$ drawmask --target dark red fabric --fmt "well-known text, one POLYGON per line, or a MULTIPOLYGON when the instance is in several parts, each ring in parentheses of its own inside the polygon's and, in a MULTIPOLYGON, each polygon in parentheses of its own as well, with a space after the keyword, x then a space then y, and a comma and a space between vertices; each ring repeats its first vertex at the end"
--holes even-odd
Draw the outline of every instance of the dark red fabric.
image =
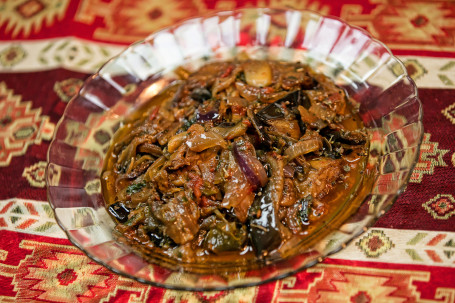
MULTIPOLYGON (((24 153, 13 156, 7 165, 0 168, 0 301, 35 302, 132 302, 250 302, 392 302, 396 301, 417 302, 453 302, 455 295, 454 249, 455 245, 455 213, 446 212, 446 218, 435 213, 437 207, 442 208, 455 197, 455 99, 453 70, 455 59, 455 5, 452 1, 358 0, 337 1, 323 0, 240 0, 167 0, 132 1, 120 0, 19 0, 0 2, 0 83, 10 94, 6 99, 19 98, 22 105, 31 100, 30 110, 40 109, 39 119, 48 118, 53 127, 58 122, 68 103, 54 89, 55 83, 70 79, 86 79, 87 74, 61 68, 43 71, 50 66, 42 62, 33 66, 33 72, 22 66, 19 73, 15 68, 18 63, 9 61, 8 48, 24 45, 30 41, 59 44, 61 49, 52 54, 52 59, 70 60, 72 55, 91 55, 90 51, 98 51, 99 42, 124 46, 144 37, 161 27, 174 24, 179 20, 218 10, 260 6, 309 8, 321 13, 341 17, 351 24, 364 28, 392 49, 396 56, 422 56, 409 59, 417 64, 407 68, 418 81, 430 77, 430 83, 421 82, 426 88, 418 89, 424 112, 423 121, 426 141, 422 147, 421 160, 427 157, 427 170, 418 169, 423 175, 410 183, 391 209, 376 222, 375 227, 354 240, 345 251, 338 255, 287 279, 243 290, 202 293, 176 292, 146 285, 119 276, 93 262, 67 240, 33 234, 51 234, 52 226, 46 224, 47 217, 39 222, 40 226, 33 225, 37 211, 32 208, 48 206, 43 180, 34 185, 24 175, 24 170, 38 164, 45 165, 50 138, 29 145, 24 153), (65 48, 73 41, 71 37, 80 38, 95 47, 84 49, 80 46, 65 48), (68 6, 58 18, 56 6, 44 13, 45 8, 58 3, 68 6), (428 57, 437 59, 434 66, 421 62, 428 57), (430 203, 442 198, 447 199, 438 206, 430 203), (18 17, 20 8, 28 16, 18 17), (77 269, 84 269, 84 274, 76 274, 77 269), (14 198, 31 200, 15 202, 14 198), (5 7, 13 8, 5 13, 5 7)), ((46 50, 42 45, 40 49, 26 48, 25 60, 37 60, 46 50)), ((16 122, 0 115, 0 133, 16 122)), ((0 110, 5 100, 0 98, 0 110)), ((15 135, 4 131, 3 136, 15 135)))
MULTIPOLYGON (((368 30, 368 21, 372 24, 378 23, 380 26, 375 27, 380 40, 390 46, 396 55, 419 55, 439 57, 452 57, 455 53, 455 48, 453 48, 455 41, 453 37, 455 30, 450 24, 442 25, 445 35, 441 35, 440 31, 435 32, 433 28, 430 33, 435 33, 433 43, 425 41, 426 45, 433 45, 430 49, 421 47, 422 41, 415 39, 412 35, 408 35, 403 38, 397 37, 394 24, 383 23, 385 19, 402 18, 407 7, 405 1, 388 1, 380 2, 359 0, 339 1, 320 0, 316 1, 312 0, 306 1, 246 0, 219 1, 215 0, 198 0, 199 3, 185 3, 176 1, 178 9, 188 11, 182 19, 188 19, 197 15, 224 10, 248 7, 264 7, 281 8, 312 9, 324 14, 343 18, 348 22, 354 10, 359 17, 360 26, 368 30), (406 41, 402 40, 406 40, 407 47, 396 45, 406 41)), ((105 19, 105 14, 110 10, 109 6, 115 7, 119 10, 128 10, 132 5, 127 1, 99 0, 74 0, 69 2, 64 18, 56 18, 52 26, 45 26, 45 30, 32 29, 28 35, 23 32, 14 33, 6 22, 0 25, 0 39, 5 41, 26 39, 31 40, 45 39, 70 36, 110 43, 127 45, 137 40, 145 38, 149 33, 158 29, 153 26, 153 20, 168 18, 160 9, 160 0, 152 0, 148 2, 149 6, 143 6, 141 13, 146 14, 152 22, 149 29, 143 28, 136 30, 133 26, 130 31, 132 17, 124 15, 120 12, 114 12, 115 16, 110 20, 105 19), (107 32, 121 32, 124 37, 118 40, 100 37, 95 34, 98 29, 107 29, 107 32), (89 15, 81 13, 86 6, 89 15), (95 9, 98 7, 108 7, 109 10, 95 9), (112 26, 113 19, 118 25, 112 26), (129 30, 132 38, 127 38, 129 30), (89 21, 81 20, 88 17, 89 21), (122 32, 122 26, 127 29, 122 32), (120 28, 115 31, 111 28, 120 28)), ((435 8, 445 12, 445 16, 455 16, 455 11, 452 2, 438 1, 435 8)), ((418 30, 422 26, 410 20, 411 26, 418 30)), ((171 25, 180 19, 171 18, 166 25, 171 25)), ((409 29, 408 24, 400 23, 404 28, 409 29)), ((426 9, 432 9, 431 5, 426 9)))
MULTIPOLYGON (((0 73, 0 82, 4 82, 9 89, 13 90, 13 94, 21 96, 21 102, 32 101, 32 109, 42 108, 41 115, 49 116, 52 123, 57 124, 64 111, 67 103, 63 102, 57 95, 53 89, 55 82, 70 78, 76 78, 85 79, 87 75, 62 69, 58 69, 41 72, 23 73, 0 73)), ((0 199, 21 198, 45 201, 47 200, 46 191, 44 188, 39 188, 31 186, 26 179, 22 177, 24 167, 28 167, 40 161, 47 161, 47 150, 51 141, 43 140, 40 144, 33 144, 29 146, 26 154, 22 156, 13 157, 9 166, 0 168, 0 184, 4 185, 0 192, 0 199)))
MULTIPOLYGON (((295 276, 295 287, 289 287, 282 282, 275 282, 267 283, 259 287, 256 297, 256 302, 270 302, 277 294, 276 290, 278 286, 284 290, 302 290, 301 299, 307 298, 310 303, 318 298, 321 291, 327 291, 337 293, 337 290, 342 290, 343 284, 349 283, 349 277, 355 274, 362 275, 367 279, 381 279, 378 281, 388 281, 376 287, 391 291, 389 296, 407 298, 406 289, 415 289, 420 295, 421 300, 433 300, 438 297, 438 289, 451 289, 455 280, 455 272, 452 268, 410 264, 352 261, 337 259, 327 259, 312 269, 306 270, 295 276), (323 274, 332 283, 325 283, 320 280, 323 274), (312 285, 318 284, 317 293, 312 285), (308 293, 304 292, 309 289, 308 293)), ((78 256, 83 253, 75 251, 67 240, 45 237, 7 231, 3 231, 0 240, 0 250, 15 250, 15 254, 10 254, 0 265, 0 271, 6 271, 2 264, 6 264, 12 270, 16 269, 19 274, 27 275, 36 269, 45 268, 48 260, 61 258, 61 255, 71 255, 78 256), (21 249, 21 245, 25 241, 34 249, 21 249), (41 257, 36 257, 44 252, 46 253, 41 257)), ((132 285, 129 281, 128 286, 111 294, 109 302, 127 302, 134 291, 133 285, 141 285, 135 281, 132 285)), ((24 293, 20 286, 15 290, 11 283, 11 278, 0 275, 0 288, 3 295, 15 297, 17 291, 24 293)), ((79 299, 91 301, 100 300, 105 291, 112 291, 113 284, 106 282, 107 287, 104 291, 94 288, 90 294, 79 297, 79 299)), ((152 287, 147 296, 149 302, 158 302, 164 299, 165 290, 160 288, 152 287)), ((113 279, 117 276, 106 269, 98 269, 95 274, 105 276, 107 280, 113 279)), ((194 294, 202 302, 216 302, 206 298, 212 298, 213 294, 199 293, 194 294)), ((38 283, 43 279, 35 277, 29 281, 39 290, 38 283)), ((227 291, 217 292, 216 298, 224 298, 229 292, 227 291)), ((88 265, 95 264, 91 260, 88 265)), ((61 266, 62 272, 65 266, 61 266)))
POLYGON ((404 229, 418 229, 444 231, 455 231, 455 226, 453 218, 448 220, 432 220, 428 218, 428 213, 421 205, 439 194, 455 194, 455 166, 451 163, 451 159, 455 142, 455 127, 450 120, 442 117, 441 113, 448 105, 447 101, 453 99, 454 94, 453 90, 443 89, 419 89, 419 95, 422 102, 424 115, 423 118, 424 132, 431 134, 431 142, 439 142, 438 149, 450 150, 442 157, 447 166, 436 166, 434 175, 427 174, 423 176, 424 180, 420 183, 409 183, 404 193, 400 195, 398 199, 389 211, 376 222, 375 227, 382 227, 404 229))

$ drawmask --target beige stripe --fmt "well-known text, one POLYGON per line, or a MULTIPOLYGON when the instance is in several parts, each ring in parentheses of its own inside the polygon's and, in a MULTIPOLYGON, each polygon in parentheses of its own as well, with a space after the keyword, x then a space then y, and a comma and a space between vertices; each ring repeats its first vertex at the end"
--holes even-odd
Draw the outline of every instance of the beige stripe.
MULTIPOLYGON (((112 57, 119 53, 127 47, 123 45, 117 45, 94 42, 72 37, 54 39, 7 42, 0 42, 0 72, 27 72, 48 70, 58 68, 64 68, 69 70, 87 73, 93 73, 97 71, 100 66, 112 57), (15 59, 11 59, 11 53, 15 54, 15 59), (10 57, 5 55, 10 53, 10 57)), ((398 56, 407 65, 409 70, 416 81, 417 86, 421 88, 455 88, 455 58, 443 58, 408 56, 398 56)))
POLYGON ((371 228, 365 233, 353 241, 344 249, 338 253, 331 256, 333 258, 350 260, 410 264, 416 264, 436 266, 455 267, 455 232, 442 232, 418 230, 403 230, 383 228, 371 228))
MULTIPOLYGON (((352 241, 346 248, 330 257, 331 258, 349 260, 393 263, 414 264, 455 267, 455 232, 442 232, 419 230, 403 230, 383 228, 372 228, 352 241)), ((60 238, 66 238, 65 234, 57 225, 47 202, 19 199, 0 200, 0 217, 7 226, 0 228, 20 232, 60 238), (18 228, 30 218, 37 221, 26 228, 18 228), (30 204, 38 214, 30 214, 30 204)))
POLYGON ((52 209, 48 202, 20 199, 9 199, 0 201, 0 221, 1 223, 0 230, 7 230, 37 235, 59 238, 66 238, 65 234, 56 223, 52 209))
POLYGON ((99 69, 107 60, 116 55, 126 48, 125 46, 107 44, 94 42, 72 37, 42 40, 19 41, 9 42, 0 42, 0 72, 25 72, 40 71, 60 68, 87 73, 92 73, 99 69), (15 59, 11 59, 11 53, 15 53, 15 59), (9 59, 5 58, 8 53, 10 54, 9 59))

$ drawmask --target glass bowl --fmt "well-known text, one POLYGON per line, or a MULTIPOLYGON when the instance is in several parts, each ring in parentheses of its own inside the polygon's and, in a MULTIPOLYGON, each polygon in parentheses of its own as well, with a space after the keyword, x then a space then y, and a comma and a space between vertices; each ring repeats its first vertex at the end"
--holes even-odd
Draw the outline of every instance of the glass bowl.
POLYGON ((285 277, 319 262, 325 257, 339 250, 374 223, 393 203, 405 187, 418 158, 423 133, 421 104, 418 98, 416 86, 407 74, 403 65, 384 44, 374 39, 364 30, 349 25, 337 18, 323 16, 311 11, 252 8, 221 12, 188 20, 152 34, 144 40, 136 43, 108 62, 96 73, 86 80, 78 95, 70 101, 58 125, 48 152, 47 183, 49 200, 55 212, 56 219, 72 243, 94 260, 117 273, 152 285, 181 290, 216 290, 250 286, 285 277), (342 210, 331 217, 327 225, 302 243, 296 243, 290 255, 259 266, 232 263, 214 264, 178 264, 161 260, 150 262, 137 255, 132 248, 113 236, 114 222, 105 209, 100 180, 105 154, 123 118, 157 93, 173 79, 173 70, 180 65, 192 70, 209 61, 231 59, 241 52, 246 52, 251 58, 301 61, 332 78, 339 85, 345 88, 352 99, 359 105, 361 117, 370 137, 370 147, 367 167, 373 172, 369 182, 364 182, 358 194, 347 202, 342 210))

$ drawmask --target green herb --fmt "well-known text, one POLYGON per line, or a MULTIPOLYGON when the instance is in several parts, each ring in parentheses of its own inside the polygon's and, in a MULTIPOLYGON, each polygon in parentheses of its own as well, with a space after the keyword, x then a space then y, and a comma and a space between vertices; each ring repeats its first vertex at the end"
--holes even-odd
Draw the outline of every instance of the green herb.
POLYGON ((217 194, 219 191, 217 187, 213 186, 207 182, 205 182, 203 187, 202 187, 201 191, 204 196, 211 196, 217 194))
POLYGON ((188 130, 189 127, 194 124, 197 120, 197 115, 194 115, 191 119, 186 121, 183 125, 182 128, 184 131, 188 130))
POLYGON ((135 214, 130 217, 129 218, 125 223, 126 226, 133 226, 136 222, 139 215, 137 214, 135 214))
POLYGON ((146 185, 144 182, 138 182, 140 183, 135 183, 128 186, 126 192, 129 195, 136 193, 142 190, 146 185))

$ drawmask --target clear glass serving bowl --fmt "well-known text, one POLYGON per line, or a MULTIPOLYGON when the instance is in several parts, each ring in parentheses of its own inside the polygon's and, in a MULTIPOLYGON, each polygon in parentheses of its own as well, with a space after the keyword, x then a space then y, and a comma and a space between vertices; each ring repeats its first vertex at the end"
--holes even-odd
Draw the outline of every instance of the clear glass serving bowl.
POLYGON ((423 133, 421 104, 418 98, 416 86, 407 74, 403 65, 384 44, 374 39, 364 30, 349 25, 337 18, 323 16, 311 11, 305 11, 255 8, 217 13, 188 20, 152 34, 143 41, 133 44, 118 56, 109 61, 95 74, 88 78, 77 96, 72 99, 58 125, 48 153, 47 181, 49 201, 54 209, 57 221, 66 233, 70 241, 94 260, 115 272, 145 283, 174 289, 189 290, 214 290, 250 286, 285 277, 319 262, 325 257, 343 248, 348 242, 361 233, 390 207, 405 187, 418 158, 423 133), (214 264, 180 264, 158 259, 150 263, 135 253, 132 248, 113 236, 114 222, 105 209, 100 180, 105 154, 123 118, 157 93, 173 79, 172 71, 179 65, 193 70, 209 61, 231 59, 241 52, 246 52, 251 58, 300 61, 329 76, 347 91, 352 99, 360 105, 360 115, 370 135, 370 149, 367 167, 374 172, 372 178, 367 178, 357 195, 349 198, 341 210, 331 216, 326 226, 301 243, 296 243, 287 256, 263 265, 230 263, 214 264))

